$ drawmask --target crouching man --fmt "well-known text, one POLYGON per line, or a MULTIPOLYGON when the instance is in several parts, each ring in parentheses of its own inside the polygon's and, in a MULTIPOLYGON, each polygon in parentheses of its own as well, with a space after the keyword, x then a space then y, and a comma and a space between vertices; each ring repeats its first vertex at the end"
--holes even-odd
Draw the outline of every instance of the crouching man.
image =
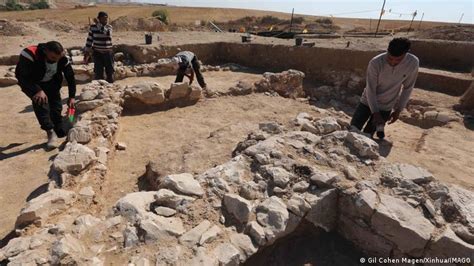
POLYGON ((200 64, 195 54, 189 51, 182 51, 177 54, 171 59, 172 63, 177 70, 177 74, 175 82, 182 82, 186 75, 189 79, 191 85, 195 75, 199 84, 204 91, 207 87, 204 78, 200 69, 200 64))
POLYGON ((52 149, 57 147, 56 141, 58 136, 60 138, 67 136, 62 124, 62 105, 60 91, 63 79, 63 74, 67 81, 69 92, 68 106, 73 106, 75 102, 76 84, 73 70, 69 60, 65 55, 65 51, 60 43, 55 41, 52 41, 25 48, 21 53, 19 61, 16 67, 16 76, 18 83, 22 90, 32 101, 32 105, 37 119, 42 129, 46 131, 48 140, 47 143, 47 148, 52 149))
POLYGON ((391 124, 398 120, 400 113, 406 106, 409 100, 417 78, 419 65, 419 59, 409 52, 411 44, 409 40, 405 38, 395 38, 389 44, 388 51, 373 58, 368 64, 366 86, 362 95, 361 101, 357 107, 350 124, 360 130, 364 127, 363 131, 373 136, 376 131, 379 138, 384 138, 383 128, 387 121, 391 124))

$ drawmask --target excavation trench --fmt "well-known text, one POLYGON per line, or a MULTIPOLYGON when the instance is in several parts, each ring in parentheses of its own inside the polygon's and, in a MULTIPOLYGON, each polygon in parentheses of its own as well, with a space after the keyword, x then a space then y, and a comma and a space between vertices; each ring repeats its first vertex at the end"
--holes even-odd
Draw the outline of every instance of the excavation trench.
MULTIPOLYGON (((127 143, 126 151, 114 150, 105 154, 106 168, 94 162, 80 174, 83 181, 77 179, 66 170, 61 174, 69 188, 76 189, 85 181, 98 192, 94 199, 96 204, 91 211, 86 204, 80 208, 106 217, 119 199, 135 191, 156 191, 158 187, 141 183, 147 163, 153 159, 159 177, 182 173, 200 176, 212 169, 241 156, 234 152, 243 140, 262 128, 259 123, 271 121, 287 129, 276 134, 292 133, 295 139, 287 139, 288 158, 299 158, 306 163, 292 165, 286 169, 307 182, 313 173, 309 166, 318 164, 318 156, 310 156, 311 152, 299 142, 302 135, 309 142, 308 132, 301 133, 301 125, 295 128, 295 117, 305 111, 315 124, 320 118, 332 116, 342 134, 353 134, 345 131, 349 116, 337 112, 314 108, 312 104, 321 104, 327 108, 333 107, 350 114, 358 100, 355 96, 363 89, 364 62, 374 54, 369 52, 356 54, 357 60, 346 59, 354 52, 337 53, 319 48, 310 51, 320 62, 309 61, 306 48, 255 45, 219 44, 181 46, 181 49, 193 50, 205 64, 237 63, 247 67, 238 66, 217 68, 206 66, 204 74, 210 86, 209 91, 202 92, 205 97, 174 102, 172 88, 161 95, 168 102, 157 105, 142 102, 146 93, 167 90, 160 87, 173 82, 174 77, 164 70, 150 76, 142 74, 116 82, 126 87, 95 83, 88 88, 94 96, 83 101, 85 125, 76 125, 77 129, 86 125, 100 133, 90 140, 78 142, 96 149, 99 142, 113 149, 116 142, 127 143), (300 84, 295 92, 293 86, 267 86, 276 75, 262 76, 261 69, 278 71, 295 68, 306 72, 308 83, 300 84), (104 101, 98 96, 102 90, 111 101, 104 101), (279 96, 286 93, 275 88, 285 88, 290 92, 286 98, 279 96), (283 60, 289 55, 293 56, 292 60, 283 60), (318 86, 326 83, 334 87, 318 86), (273 58, 268 50, 277 55, 273 58)), ((419 213, 402 199, 398 199, 396 208, 407 208, 430 229, 414 247, 393 236, 391 228, 383 227, 388 218, 398 227, 398 217, 388 217, 382 208, 377 217, 373 218, 379 204, 389 209, 392 197, 382 198, 371 190, 388 190, 379 184, 368 184, 361 182, 356 195, 345 194, 346 188, 321 184, 307 188, 306 196, 315 203, 304 215, 298 216, 284 208, 289 217, 285 229, 275 242, 264 245, 246 260, 246 265, 296 265, 308 263, 324 265, 357 265, 361 257, 394 255, 417 257, 427 254, 430 244, 442 251, 433 238, 442 233, 439 229, 431 229, 433 220, 428 221, 426 212, 419 213), (359 206, 357 195, 361 190, 372 192, 370 206, 359 206)), ((219 209, 200 198, 187 214, 178 214, 187 228, 194 228, 202 218, 219 224, 219 209)), ((128 54, 137 63, 143 64, 173 55, 177 51, 176 47, 149 48, 141 46, 124 47, 117 50, 128 54)), ((339 142, 337 133, 327 145, 340 145, 335 147, 320 146, 316 140, 313 144, 336 159, 340 154, 346 163, 353 162, 353 147, 346 149, 347 141, 339 142)), ((361 159, 358 167, 362 175, 371 173, 370 160, 361 159)), ((433 112, 431 106, 420 102, 415 102, 422 110, 414 108, 425 118, 425 112, 433 112)), ((251 166, 249 175, 244 175, 244 182, 257 181, 256 169, 251 166)), ((269 197, 274 198, 289 191, 276 191, 273 183, 267 191, 269 197)), ((416 234, 416 224, 410 220, 402 229, 408 228, 408 234, 416 234)), ((327 163, 342 175, 347 175, 342 165, 327 163)), ((301 76, 297 71, 282 74, 287 82, 290 75, 301 76)), ((190 97, 194 89, 186 84, 185 97, 190 97)), ((269 153, 265 156, 279 161, 281 157, 269 153)), ((114 261, 115 254, 109 253, 105 256, 114 261)), ((249 154, 244 160, 258 160, 249 154)), ((244 233, 245 229, 237 226, 238 234, 244 233)), ((156 210, 148 208, 147 212, 155 214, 156 210)), ((430 187, 420 188, 426 194, 430 187)), ((146 237, 149 232, 140 233, 140 237, 146 237)), ((67 145, 75 146, 83 146, 74 142, 67 145)), ((226 223, 232 225, 232 220, 229 216, 226 223)), ((87 90, 80 97, 86 99, 87 90)), ((435 119, 442 113, 437 111, 435 119)))

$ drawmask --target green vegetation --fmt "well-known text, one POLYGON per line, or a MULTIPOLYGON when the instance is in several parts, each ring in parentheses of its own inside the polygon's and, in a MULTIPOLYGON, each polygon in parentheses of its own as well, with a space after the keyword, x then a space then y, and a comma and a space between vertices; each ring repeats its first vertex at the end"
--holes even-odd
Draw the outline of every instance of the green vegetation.
POLYGON ((35 3, 30 4, 29 8, 30 10, 43 9, 49 9, 50 7, 47 1, 43 0, 40 1, 35 3))
POLYGON ((158 9, 160 10, 156 10, 152 13, 152 17, 154 17, 158 19, 164 23, 167 24, 169 23, 169 14, 167 10, 165 9, 158 9))
POLYGON ((22 5, 17 2, 17 0, 7 0, 5 6, 0 6, 0 10, 13 11, 31 10, 42 9, 49 9, 50 7, 47 1, 45 0, 41 0, 38 2, 32 3, 28 5, 22 5))

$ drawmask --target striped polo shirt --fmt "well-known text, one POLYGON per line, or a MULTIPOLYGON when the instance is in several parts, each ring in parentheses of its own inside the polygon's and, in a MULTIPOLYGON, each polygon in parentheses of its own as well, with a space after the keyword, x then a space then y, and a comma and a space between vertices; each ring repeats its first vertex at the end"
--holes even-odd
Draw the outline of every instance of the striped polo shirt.
POLYGON ((106 25, 104 26, 99 23, 90 26, 88 37, 86 43, 86 50, 92 49, 96 51, 102 52, 111 51, 112 49, 112 25, 106 25))

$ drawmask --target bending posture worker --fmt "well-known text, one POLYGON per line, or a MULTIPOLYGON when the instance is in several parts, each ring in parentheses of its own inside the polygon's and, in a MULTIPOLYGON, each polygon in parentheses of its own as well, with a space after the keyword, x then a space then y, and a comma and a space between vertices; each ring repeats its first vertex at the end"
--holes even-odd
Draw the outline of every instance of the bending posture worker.
POLYGON ((32 103, 34 111, 41 128, 46 131, 48 140, 47 147, 52 149, 57 147, 56 143, 57 137, 61 138, 66 136, 62 123, 62 105, 60 91, 63 79, 63 72, 67 82, 69 95, 68 106, 73 107, 75 102, 76 84, 73 70, 70 62, 65 55, 65 51, 60 43, 55 41, 52 41, 25 48, 21 53, 19 61, 16 67, 16 77, 23 92, 32 99, 32 103))
POLYGON ((98 13, 98 17, 94 19, 95 24, 91 25, 89 29, 88 37, 86 42, 84 60, 87 64, 91 55, 93 57, 95 78, 97 80, 104 79, 104 68, 105 70, 107 82, 112 83, 114 82, 114 62, 112 46, 112 26, 108 22, 108 14, 102 11, 98 13))
POLYGON ((379 138, 384 138, 383 127, 388 120, 390 124, 398 120, 401 111, 406 107, 415 84, 418 75, 419 61, 416 56, 408 52, 412 43, 406 38, 395 38, 389 44, 388 51, 373 58, 369 63, 367 71, 367 82, 359 104, 357 107, 350 124, 361 130, 365 124, 365 127, 363 131, 373 136, 376 130, 379 138))
POLYGON ((172 62, 177 70, 177 74, 175 82, 182 82, 184 77, 187 76, 190 80, 191 85, 194 79, 195 74, 198 82, 202 89, 206 89, 207 86, 204 80, 204 78, 200 70, 200 64, 195 54, 189 51, 182 51, 177 54, 172 58, 172 62), (190 72, 189 76, 187 73, 188 69, 190 72))

